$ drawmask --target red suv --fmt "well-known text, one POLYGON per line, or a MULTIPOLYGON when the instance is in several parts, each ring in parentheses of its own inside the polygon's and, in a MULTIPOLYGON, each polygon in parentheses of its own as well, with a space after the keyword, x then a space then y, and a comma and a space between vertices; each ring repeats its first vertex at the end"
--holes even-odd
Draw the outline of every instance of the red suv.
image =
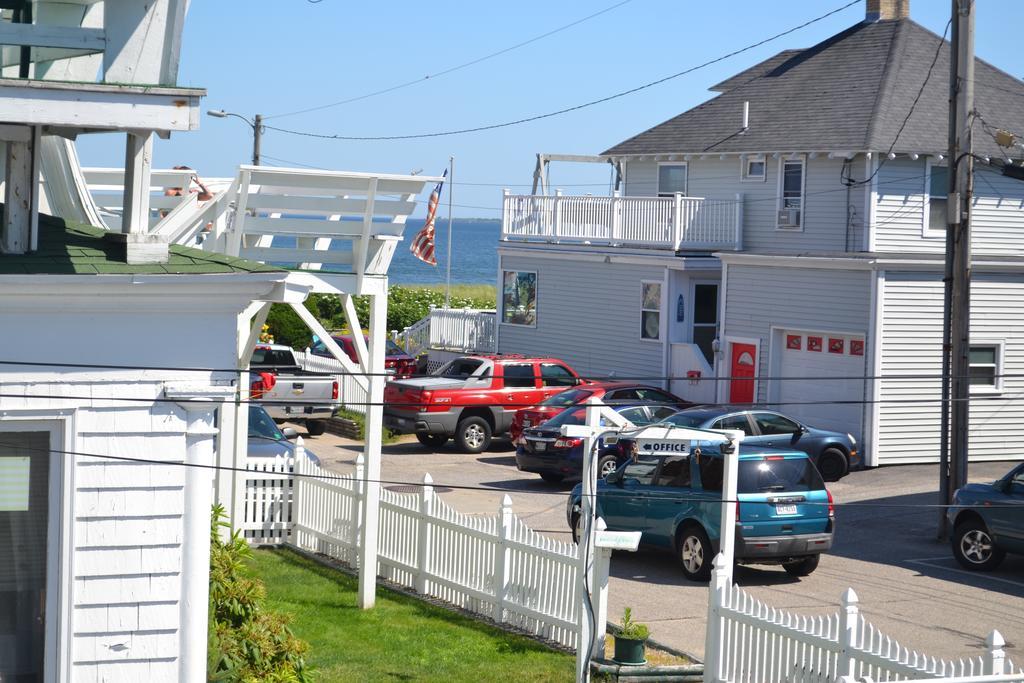
POLYGON ((548 421, 570 406, 578 404, 592 397, 602 398, 606 403, 631 404, 653 404, 666 405, 681 410, 695 405, 691 402, 656 387, 628 382, 603 381, 585 384, 563 391, 548 398, 536 405, 520 409, 516 412, 509 430, 510 435, 514 443, 518 443, 524 429, 548 421))
MULTIPOLYGON (((417 360, 389 338, 385 338, 385 367, 388 372, 398 378, 410 377, 417 372, 417 360)), ((344 335, 332 335, 332 339, 337 343, 353 362, 359 362, 352 334, 344 335)), ((333 357, 321 340, 317 339, 313 344, 310 349, 313 354, 326 357, 333 357)))

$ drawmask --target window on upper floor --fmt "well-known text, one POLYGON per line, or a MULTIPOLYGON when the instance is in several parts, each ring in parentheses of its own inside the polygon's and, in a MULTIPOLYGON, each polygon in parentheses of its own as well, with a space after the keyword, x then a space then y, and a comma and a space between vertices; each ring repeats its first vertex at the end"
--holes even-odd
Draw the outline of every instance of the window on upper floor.
POLYGON ((688 171, 686 163, 682 164, 660 164, 658 168, 658 197, 665 197, 672 196, 677 193, 685 195, 687 190, 687 179, 688 171))
POLYGON ((741 157, 741 181, 764 182, 766 178, 766 158, 762 155, 753 155, 751 156, 741 157))
POLYGON ((947 226, 948 182, 948 168, 944 166, 933 166, 929 168, 928 179, 928 212, 926 218, 926 231, 937 231, 944 235, 947 226))
POLYGON ((805 163, 802 158, 781 160, 779 187, 778 215, 777 228, 781 230, 801 230, 803 225, 805 174, 805 163))

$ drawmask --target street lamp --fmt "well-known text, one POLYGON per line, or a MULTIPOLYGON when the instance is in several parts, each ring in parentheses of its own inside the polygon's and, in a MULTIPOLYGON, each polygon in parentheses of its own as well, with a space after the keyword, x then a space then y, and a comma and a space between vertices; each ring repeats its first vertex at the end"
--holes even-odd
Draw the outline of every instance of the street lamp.
POLYGON ((209 110, 205 113, 216 118, 234 117, 242 120, 253 129, 253 141, 252 164, 256 166, 260 165, 260 156, 261 138, 263 129, 262 120, 262 115, 256 114, 253 120, 238 114, 221 110, 209 110))

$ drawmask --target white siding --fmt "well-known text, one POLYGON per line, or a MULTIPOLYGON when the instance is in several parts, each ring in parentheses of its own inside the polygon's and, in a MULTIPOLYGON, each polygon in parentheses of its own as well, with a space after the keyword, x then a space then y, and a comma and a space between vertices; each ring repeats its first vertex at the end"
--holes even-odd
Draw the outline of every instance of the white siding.
MULTIPOLYGON (((537 271, 537 325, 531 327, 499 323, 499 352, 561 358, 581 374, 598 377, 614 374, 619 377, 661 377, 664 373, 664 343, 640 339, 641 280, 663 281, 664 267, 524 256, 501 253, 500 258, 502 270, 537 271)), ((662 322, 663 338, 667 331, 663 302, 662 322)))
MULTIPOLYGON (((941 343, 943 296, 940 274, 889 272, 887 276, 884 291, 882 375, 923 375, 927 378, 903 379, 890 378, 882 381, 879 411, 878 464, 938 461, 940 434, 939 400, 941 388, 941 343), (930 401, 901 403, 895 401, 930 401)), ((972 281, 972 305, 971 336, 974 341, 1002 341, 1004 358, 1002 368, 1004 375, 1002 393, 994 396, 995 400, 971 400, 970 456, 972 460, 1001 460, 1021 457, 1019 445, 1024 433, 1024 404, 1016 399, 1024 386, 1024 307, 1024 276, 975 272, 972 281)))
MULTIPOLYGON (((944 253, 946 240, 941 233, 933 231, 932 236, 924 237, 926 178, 926 162, 923 157, 915 161, 903 157, 886 162, 877 175, 877 196, 874 227, 876 252, 944 253)), ((1024 251, 1024 182, 1005 177, 979 165, 976 169, 974 190, 975 198, 973 205, 972 246, 976 254, 1019 254, 1024 251)))
MULTIPOLYGON (((766 162, 766 179, 762 181, 741 181, 739 157, 700 159, 695 156, 688 162, 688 195, 719 200, 734 200, 737 194, 743 194, 743 249, 755 251, 822 252, 861 251, 863 247, 863 232, 866 186, 857 186, 848 191, 840 181, 843 159, 829 159, 825 156, 808 159, 806 165, 804 218, 802 231, 784 231, 776 229, 779 188, 779 160, 768 155, 766 162), (847 220, 849 195, 849 226, 847 220)), ((634 161, 626 163, 624 193, 628 196, 653 196, 657 194, 658 161, 634 161)), ((854 179, 863 179, 865 163, 862 156, 851 161, 851 173, 854 179)))

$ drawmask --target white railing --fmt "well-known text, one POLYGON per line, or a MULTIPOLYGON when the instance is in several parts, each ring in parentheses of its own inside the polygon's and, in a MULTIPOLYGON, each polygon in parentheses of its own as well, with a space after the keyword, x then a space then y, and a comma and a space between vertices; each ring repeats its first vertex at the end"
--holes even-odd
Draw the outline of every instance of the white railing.
POLYGON ((798 615, 770 607, 731 583, 724 571, 723 559, 720 555, 716 559, 709 597, 709 609, 705 653, 705 681, 737 683, 770 681, 858 683, 866 678, 874 681, 913 680, 959 677, 966 682, 1021 680, 1024 676, 1005 656, 1002 636, 994 630, 987 640, 987 652, 981 656, 956 660, 944 660, 910 650, 882 633, 860 615, 855 594, 851 588, 843 594, 841 608, 837 613, 821 616, 798 615), (1016 678, 988 677, 1012 673, 1016 678))
MULTIPOLYGON (((242 519, 234 525, 251 544, 278 544, 288 539, 292 523, 292 499, 295 458, 276 457, 272 458, 251 458, 247 460, 242 512, 242 519)), ((296 455, 305 459, 301 436, 296 445, 296 455)))
MULTIPOLYGON (((506 495, 495 516, 468 515, 457 512, 436 496, 427 474, 418 493, 405 494, 383 489, 380 498, 379 576, 459 607, 572 647, 578 643, 579 596, 575 579, 579 560, 576 545, 545 537, 528 528, 513 512, 511 501, 506 495)), ((327 555, 353 566, 357 566, 360 501, 363 494, 363 455, 358 456, 355 474, 347 477, 323 469, 305 457, 295 459, 294 522, 290 543, 304 550, 327 555)))
POLYGON ((496 323, 496 311, 492 309, 433 309, 430 313, 429 339, 431 348, 469 352, 495 353, 496 349, 495 327, 496 323))
POLYGON ((312 354, 308 348, 305 352, 295 351, 294 355, 299 366, 308 371, 328 373, 341 376, 340 397, 343 408, 365 415, 368 401, 368 393, 356 380, 354 375, 340 362, 332 357, 326 357, 312 354))
POLYGON ((506 192, 503 205, 502 240, 556 242, 635 246, 677 250, 742 249, 743 199, 739 193, 734 200, 708 199, 678 195, 671 197, 624 197, 512 195, 506 192))
POLYGON ((415 356, 421 352, 429 348, 430 338, 430 314, 401 331, 393 331, 391 335, 393 341, 400 346, 408 353, 415 356))

